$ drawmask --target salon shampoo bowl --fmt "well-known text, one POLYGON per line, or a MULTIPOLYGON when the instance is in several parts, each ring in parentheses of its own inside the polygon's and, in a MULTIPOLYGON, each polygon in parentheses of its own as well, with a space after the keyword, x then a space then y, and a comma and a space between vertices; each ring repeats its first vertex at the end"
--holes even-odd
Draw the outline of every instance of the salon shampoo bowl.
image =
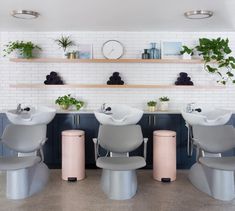
POLYGON ((6 111, 6 115, 10 122, 17 125, 32 125, 49 124, 52 120, 54 117, 56 113, 56 111, 55 109, 43 106, 39 106, 35 107, 33 106, 29 106, 30 110, 31 111, 24 111, 19 114, 17 113, 16 109, 14 109, 6 111))
POLYGON ((143 111, 139 109, 130 107, 131 106, 123 105, 111 105, 111 111, 105 113, 99 110, 94 112, 96 119, 103 125, 129 125, 136 124, 139 122, 143 115, 143 111))
POLYGON ((203 110, 200 112, 194 111, 190 113, 186 112, 186 111, 184 108, 181 112, 183 117, 188 124, 193 126, 193 125, 212 126, 225 125, 230 119, 232 115, 232 112, 228 110, 217 108, 208 109, 206 108, 200 108, 203 110))

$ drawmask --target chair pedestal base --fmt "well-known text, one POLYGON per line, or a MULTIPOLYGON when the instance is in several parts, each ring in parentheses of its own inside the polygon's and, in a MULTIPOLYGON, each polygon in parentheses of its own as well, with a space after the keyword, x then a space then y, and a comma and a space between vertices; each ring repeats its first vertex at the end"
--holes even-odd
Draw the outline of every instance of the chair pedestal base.
POLYGON ((235 198, 234 175, 234 171, 227 171, 209 168, 200 164, 201 163, 195 163, 191 168, 189 174, 189 179, 194 186, 201 191, 208 194, 209 195, 216 199, 220 200, 227 201, 231 200, 235 198))
POLYGON ((123 171, 115 171, 104 169, 103 168, 102 173, 101 182, 102 188, 105 193, 110 199, 117 200, 124 200, 132 198, 136 193, 137 189, 137 179, 135 170, 123 171))
POLYGON ((47 166, 43 163, 39 163, 29 168, 17 170, 9 171, 7 171, 7 175, 6 194, 7 198, 12 199, 23 199, 28 197, 42 190, 47 183, 49 178, 49 170, 47 166))

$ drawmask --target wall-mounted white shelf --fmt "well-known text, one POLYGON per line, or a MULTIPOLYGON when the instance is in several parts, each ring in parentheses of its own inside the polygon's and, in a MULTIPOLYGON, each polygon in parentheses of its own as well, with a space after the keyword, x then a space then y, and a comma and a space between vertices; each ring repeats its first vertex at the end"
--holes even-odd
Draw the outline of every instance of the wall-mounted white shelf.
POLYGON ((120 85, 116 85, 96 84, 72 84, 58 85, 54 85, 34 84, 18 83, 20 84, 11 84, 10 87, 13 88, 35 88, 39 89, 50 88, 114 88, 127 89, 132 88, 143 89, 147 88, 148 89, 222 89, 226 87, 221 85, 213 86, 209 86, 205 85, 199 86, 188 86, 178 85, 180 86, 172 85, 162 85, 140 84, 136 84, 120 85))
POLYGON ((187 60, 181 59, 76 59, 56 58, 37 58, 27 59, 15 58, 11 58, 10 60, 11 62, 26 63, 151 63, 168 64, 172 63, 173 64, 202 64, 203 62, 202 60, 196 59, 187 60))

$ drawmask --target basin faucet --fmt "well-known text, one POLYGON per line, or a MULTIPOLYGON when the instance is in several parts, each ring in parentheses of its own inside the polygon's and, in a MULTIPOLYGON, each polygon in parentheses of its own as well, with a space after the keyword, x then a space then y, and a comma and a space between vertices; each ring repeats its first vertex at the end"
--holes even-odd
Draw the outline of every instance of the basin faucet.
POLYGON ((203 110, 200 108, 193 109, 195 108, 193 108, 195 104, 196 103, 189 103, 188 105, 187 103, 186 110, 187 113, 192 113, 194 111, 200 112, 203 110))
POLYGON ((16 109, 16 113, 19 114, 22 112, 21 104, 18 104, 16 109))
POLYGON ((111 111, 111 107, 107 107, 106 109, 106 103, 104 103, 102 104, 100 109, 102 113, 107 113, 105 112, 111 111))
POLYGON ((20 114, 24 111, 30 111, 30 108, 28 107, 22 108, 21 104, 20 102, 17 106, 16 110, 16 114, 20 114))
POLYGON ((106 103, 103 103, 101 106, 101 110, 100 108, 101 112, 105 112, 106 103))

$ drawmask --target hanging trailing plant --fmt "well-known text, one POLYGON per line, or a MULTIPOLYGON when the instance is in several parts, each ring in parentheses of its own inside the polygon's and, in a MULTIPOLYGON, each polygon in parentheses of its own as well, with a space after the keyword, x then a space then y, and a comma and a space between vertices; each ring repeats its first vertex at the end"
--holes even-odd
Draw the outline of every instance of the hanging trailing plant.
POLYGON ((234 72, 235 66, 235 58, 231 55, 232 51, 229 46, 229 40, 227 39, 223 39, 219 37, 219 38, 215 39, 201 38, 199 40, 199 45, 196 46, 192 49, 198 52, 198 54, 202 56, 204 61, 204 69, 208 72, 213 74, 217 74, 220 78, 217 82, 225 85, 228 81, 233 81, 231 82, 235 84, 235 80, 233 70, 234 72))

